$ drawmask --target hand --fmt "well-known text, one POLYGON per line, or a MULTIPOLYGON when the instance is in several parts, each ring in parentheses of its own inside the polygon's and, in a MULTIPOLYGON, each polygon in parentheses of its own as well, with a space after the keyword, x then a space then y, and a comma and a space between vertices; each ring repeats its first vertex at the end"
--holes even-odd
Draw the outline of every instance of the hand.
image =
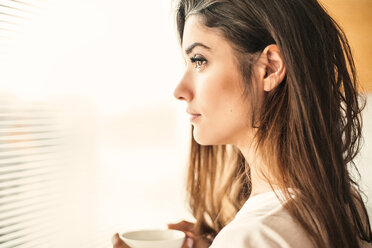
POLYGON ((131 248, 127 245, 126 245, 124 241, 120 239, 119 235, 117 232, 112 238, 113 248, 131 248))
MULTIPOLYGON (((168 228, 170 229, 179 230, 185 232, 186 236, 186 239, 182 247, 183 248, 207 248, 210 246, 210 242, 204 239, 199 235, 194 232, 194 223, 189 222, 185 221, 181 221, 181 222, 174 224, 168 224, 168 228)), ((112 238, 113 248, 131 248, 122 240, 121 240, 118 233, 116 233, 112 238)))
MULTIPOLYGON (((171 229, 179 230, 185 232, 186 236, 186 240, 183 245, 182 248, 207 248, 210 246, 210 242, 204 239, 199 235, 194 232, 194 225, 196 224, 189 222, 185 221, 181 221, 181 222, 174 224, 168 224, 168 228, 171 229)), ((120 247, 113 247, 116 248, 122 248, 120 247)))

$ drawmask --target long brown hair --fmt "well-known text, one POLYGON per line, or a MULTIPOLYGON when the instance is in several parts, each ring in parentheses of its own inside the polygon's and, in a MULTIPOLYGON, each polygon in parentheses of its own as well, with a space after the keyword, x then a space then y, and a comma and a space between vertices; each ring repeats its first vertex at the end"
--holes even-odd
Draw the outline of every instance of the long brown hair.
MULTIPOLYGON (((316 0, 180 0, 177 5, 176 20, 181 45, 186 18, 190 15, 198 15, 205 26, 221 31, 233 47, 240 62, 241 72, 245 79, 245 93, 251 100, 251 109, 257 110, 252 115, 257 132, 255 137, 259 148, 266 153, 270 165, 270 174, 274 175, 287 199, 285 206, 288 211, 301 224, 317 247, 360 247, 360 239, 371 242, 371 230, 368 215, 357 183, 350 174, 350 167, 355 167, 353 160, 360 148, 362 122, 361 118, 362 102, 358 92, 357 77, 353 59, 347 39, 339 25, 333 20, 316 0), (280 50, 287 69, 286 77, 277 88, 267 93, 262 106, 255 106, 257 97, 252 82, 252 59, 246 59, 258 54, 269 44, 276 44, 280 50), (288 188, 293 189, 296 197, 292 199, 288 188)), ((200 146, 192 137, 187 185, 189 205, 196 220, 196 231, 204 235, 215 236, 234 216, 251 194, 251 186, 249 166, 238 149, 230 145, 200 146)))

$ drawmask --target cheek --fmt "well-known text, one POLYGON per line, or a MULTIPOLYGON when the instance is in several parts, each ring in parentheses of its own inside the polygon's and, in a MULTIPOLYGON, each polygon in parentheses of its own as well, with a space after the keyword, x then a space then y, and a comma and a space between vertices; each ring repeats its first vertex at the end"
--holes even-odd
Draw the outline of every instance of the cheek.
POLYGON ((205 80, 198 85, 197 94, 197 99, 198 105, 203 116, 203 120, 195 126, 194 132, 194 136, 197 141, 202 144, 213 144, 232 143, 236 136, 246 129, 248 118, 248 105, 242 100, 242 89, 239 85, 237 79, 228 75, 215 74, 206 80, 205 80))
POLYGON ((243 104, 241 95, 243 90, 239 85, 238 77, 232 73, 224 73, 226 74, 218 73, 214 73, 210 75, 206 75, 201 80, 196 91, 197 95, 198 103, 203 114, 207 117, 216 117, 221 116, 223 117, 232 116, 240 112, 243 104))

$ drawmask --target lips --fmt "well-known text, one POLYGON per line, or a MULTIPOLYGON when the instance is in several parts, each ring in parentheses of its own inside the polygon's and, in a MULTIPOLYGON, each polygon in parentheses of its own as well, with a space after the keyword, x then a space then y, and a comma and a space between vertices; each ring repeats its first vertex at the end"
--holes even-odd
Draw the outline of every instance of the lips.
POLYGON ((199 116, 202 115, 194 111, 187 109, 186 111, 189 115, 194 116, 199 116))
POLYGON ((195 120, 196 119, 202 115, 200 114, 195 111, 188 109, 186 111, 189 115, 190 116, 190 120, 191 122, 195 120))

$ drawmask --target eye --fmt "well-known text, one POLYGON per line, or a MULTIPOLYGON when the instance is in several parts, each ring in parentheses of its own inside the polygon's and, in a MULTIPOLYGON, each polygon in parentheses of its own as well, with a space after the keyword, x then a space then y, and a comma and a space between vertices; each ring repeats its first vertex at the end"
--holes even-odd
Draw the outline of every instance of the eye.
POLYGON ((194 56, 190 58, 190 60, 194 65, 195 63, 195 68, 199 71, 204 64, 206 64, 207 61, 203 56, 199 55, 194 55, 194 56))

